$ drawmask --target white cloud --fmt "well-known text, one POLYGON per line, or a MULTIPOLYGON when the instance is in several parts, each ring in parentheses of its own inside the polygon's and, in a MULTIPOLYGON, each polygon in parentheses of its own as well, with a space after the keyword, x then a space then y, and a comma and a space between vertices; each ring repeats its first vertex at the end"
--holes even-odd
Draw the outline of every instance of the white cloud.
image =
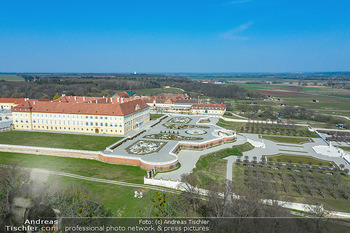
POLYGON ((239 25, 238 27, 232 29, 222 33, 221 36, 222 37, 228 39, 234 39, 247 40, 248 38, 249 37, 242 36, 241 33, 247 30, 253 23, 254 22, 247 22, 247 23, 239 25))

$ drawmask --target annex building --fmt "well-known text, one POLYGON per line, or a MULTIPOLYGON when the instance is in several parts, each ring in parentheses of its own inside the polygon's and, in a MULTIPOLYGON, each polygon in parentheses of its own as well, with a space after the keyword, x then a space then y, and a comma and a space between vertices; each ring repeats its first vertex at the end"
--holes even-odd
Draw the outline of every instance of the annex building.
POLYGON ((106 134, 123 135, 141 127, 150 120, 149 107, 145 102, 140 99, 96 97, 70 96, 63 96, 58 99, 48 102, 27 100, 13 108, 12 112, 13 120, 13 125, 15 129, 28 130, 51 131, 106 134))
POLYGON ((31 100, 27 98, 0 98, 0 110, 7 109, 7 110, 11 110, 16 106, 21 103, 28 100, 33 101, 51 101, 47 99, 31 99, 31 100))
POLYGON ((150 107, 152 110, 161 111, 168 113, 180 113, 185 114, 196 115, 200 114, 203 115, 207 115, 211 117, 219 117, 223 115, 226 111, 226 107, 224 104, 210 103, 199 103, 199 100, 193 99, 189 99, 188 96, 178 95, 174 94, 169 96, 163 95, 144 97, 142 98, 150 107))

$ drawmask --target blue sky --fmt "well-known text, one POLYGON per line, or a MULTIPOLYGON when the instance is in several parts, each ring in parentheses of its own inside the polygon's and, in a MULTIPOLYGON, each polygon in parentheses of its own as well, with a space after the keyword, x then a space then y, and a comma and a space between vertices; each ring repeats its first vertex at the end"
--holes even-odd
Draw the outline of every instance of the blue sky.
POLYGON ((350 1, 346 0, 230 0, 226 1, 210 0, 110 0, 69 0, 0 0, 0 72, 182 72, 285 72, 350 71, 350 1))

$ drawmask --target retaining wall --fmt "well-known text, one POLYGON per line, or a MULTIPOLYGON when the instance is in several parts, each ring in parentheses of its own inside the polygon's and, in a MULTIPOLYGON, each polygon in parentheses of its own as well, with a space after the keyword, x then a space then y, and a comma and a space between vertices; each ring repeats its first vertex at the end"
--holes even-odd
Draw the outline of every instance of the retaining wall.
POLYGON ((14 145, 0 144, 0 151, 6 152, 21 153, 32 154, 45 155, 54 156, 67 157, 78 158, 93 159, 98 160, 98 151, 94 151, 74 150, 67 149, 51 148, 40 147, 22 146, 14 145))
POLYGON ((158 171, 164 171, 171 170, 177 167, 179 163, 177 159, 172 161, 164 162, 149 162, 145 161, 138 157, 130 157, 113 155, 109 156, 105 154, 101 151, 98 156, 98 157, 101 161, 126 165, 140 166, 139 167, 144 170, 149 170, 152 168, 156 167, 158 171))

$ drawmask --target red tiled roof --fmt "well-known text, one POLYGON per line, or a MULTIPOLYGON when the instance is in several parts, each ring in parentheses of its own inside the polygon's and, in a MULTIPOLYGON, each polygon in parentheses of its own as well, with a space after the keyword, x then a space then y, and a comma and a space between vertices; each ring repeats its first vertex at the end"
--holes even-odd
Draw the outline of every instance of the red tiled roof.
POLYGON ((119 96, 122 97, 126 97, 129 95, 125 92, 120 92, 122 93, 115 93, 119 96))
MULTIPOLYGON (((10 103, 19 104, 25 101, 26 98, 0 98, 0 103, 10 103)), ((45 99, 28 99, 31 101, 49 101, 51 100, 45 99)))
MULTIPOLYGON (((45 113, 72 114, 100 115, 123 116, 145 109, 150 107, 144 102, 140 99, 134 99, 131 101, 124 101, 124 103, 114 101, 114 102, 103 103, 102 101, 96 104, 96 102, 90 103, 65 102, 54 101, 52 102, 37 102, 25 101, 13 109, 13 112, 23 112, 27 111, 45 113), (138 110, 136 110, 136 105, 140 106, 138 110)), ((118 98, 112 98, 116 100, 118 98)))
POLYGON ((0 103, 12 103, 17 104, 21 103, 26 99, 24 98, 0 98, 0 103))

